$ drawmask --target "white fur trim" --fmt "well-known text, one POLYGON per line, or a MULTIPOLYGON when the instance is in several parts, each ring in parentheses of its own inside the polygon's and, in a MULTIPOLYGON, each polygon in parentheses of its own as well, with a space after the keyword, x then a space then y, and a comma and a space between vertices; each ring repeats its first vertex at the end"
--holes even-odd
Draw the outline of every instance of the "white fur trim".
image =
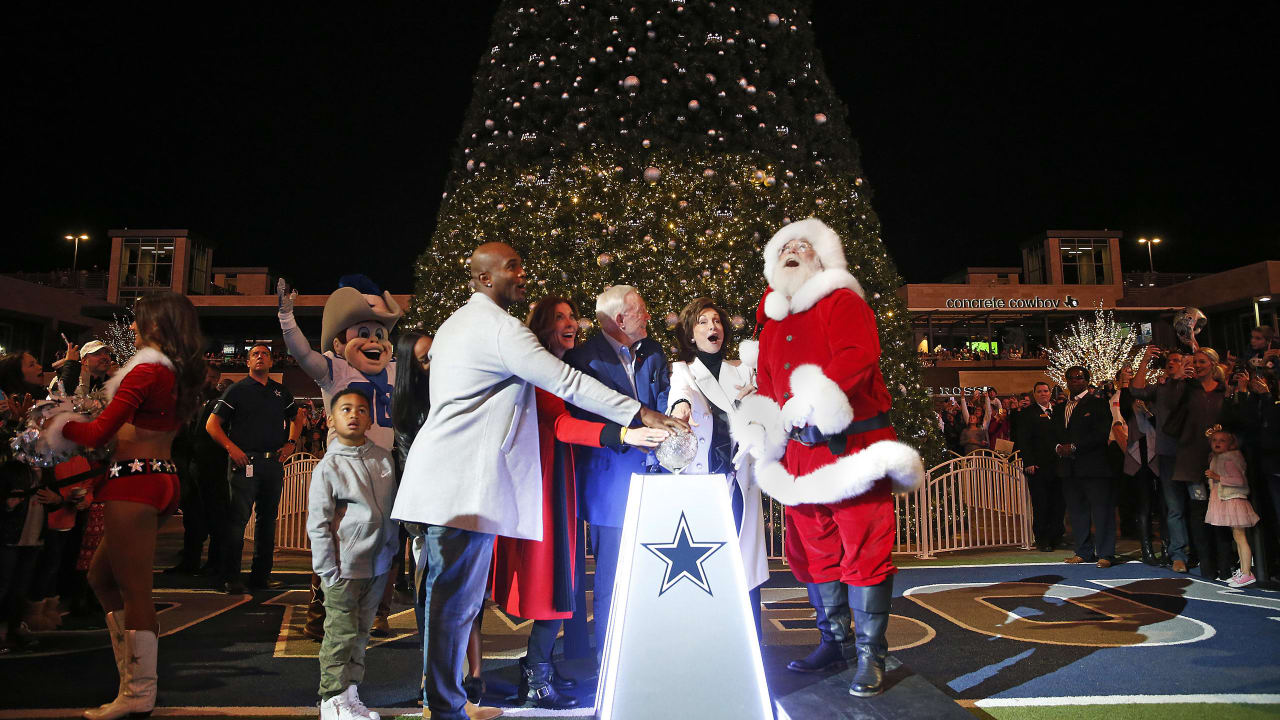
POLYGON ((68 422, 83 422, 89 420, 88 416, 72 411, 70 401, 63 401, 57 412, 46 420, 37 445, 37 450, 41 450, 40 443, 46 444, 55 454, 64 454, 81 452, 81 445, 63 436, 63 427, 68 422))
POLYGON ((835 382, 825 375, 821 367, 815 364, 805 364, 795 368, 790 377, 791 389, 794 399, 812 408, 809 418, 810 424, 814 425, 825 434, 833 434, 846 428, 854 419, 854 413, 846 394, 835 382))
POLYGON ((757 367, 759 348, 758 340, 745 340, 739 346, 739 358, 744 366, 754 369, 757 367))
POLYGON ((764 305, 764 309, 767 316, 771 319, 779 321, 786 318, 789 313, 788 299, 779 292, 773 291, 765 298, 764 305))
POLYGON ((901 494, 913 491, 921 486, 926 476, 920 456, 916 450, 900 442, 886 440, 880 441, 852 454, 840 457, 836 461, 798 478, 791 475, 778 460, 757 459, 755 467, 755 480, 762 490, 780 503, 790 506, 805 504, 832 504, 864 494, 884 477, 890 478, 893 492, 901 494))
POLYGON ((781 408, 770 398, 754 393, 743 398, 734 412, 729 414, 731 437, 757 458, 768 458, 775 461, 781 458, 785 451, 788 441, 787 433, 781 422, 781 408))
POLYGON ((147 346, 137 350, 127 363, 123 366, 106 381, 103 388, 104 398, 109 402, 128 373, 136 367, 143 364, 159 364, 174 371, 174 363, 159 350, 153 347, 147 346))
POLYGON ((790 314, 803 312, 811 308, 829 294, 839 289, 849 289, 865 299, 865 294, 858 280, 844 269, 826 269, 816 274, 804 283, 789 300, 783 297, 781 293, 775 290, 769 293, 765 300, 765 312, 770 319, 781 321, 790 314))
POLYGON ((782 248, 791 240, 801 238, 808 240, 812 245, 817 256, 825 269, 846 269, 847 265, 840 237, 828 226, 816 218, 812 217, 791 223, 779 229, 766 245, 764 252, 764 275, 771 283, 782 248))

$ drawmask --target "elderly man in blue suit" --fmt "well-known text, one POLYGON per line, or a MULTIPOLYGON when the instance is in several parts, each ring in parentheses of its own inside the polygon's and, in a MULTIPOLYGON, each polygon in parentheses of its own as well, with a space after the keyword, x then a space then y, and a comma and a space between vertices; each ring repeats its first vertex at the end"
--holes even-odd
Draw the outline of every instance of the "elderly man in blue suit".
MULTIPOLYGON (((597 297, 596 314, 602 331, 565 355, 565 363, 620 393, 638 400, 646 409, 665 412, 670 384, 669 368, 660 344, 646 335, 649 316, 644 300, 634 286, 616 285, 608 288, 597 297)), ((575 446, 580 515, 589 524, 596 565, 594 588, 594 632, 597 660, 603 651, 630 482, 633 473, 644 473, 658 467, 652 455, 635 448, 593 448, 575 446)), ((570 407, 576 416, 599 421, 603 419, 578 408, 570 407)))

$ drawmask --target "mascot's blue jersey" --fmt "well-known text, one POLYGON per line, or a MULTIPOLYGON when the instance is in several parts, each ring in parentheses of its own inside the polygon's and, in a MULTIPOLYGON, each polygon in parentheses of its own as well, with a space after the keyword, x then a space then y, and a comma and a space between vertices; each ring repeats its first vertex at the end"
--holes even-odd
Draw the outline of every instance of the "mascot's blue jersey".
MULTIPOLYGON (((367 376, 354 368, 343 358, 335 356, 332 352, 324 352, 323 357, 328 362, 328 376, 316 380, 321 390, 325 409, 328 414, 332 394, 349 386, 361 391, 371 400, 371 412, 372 424, 366 436, 377 445, 390 451, 394 448, 394 432, 391 416, 391 394, 396 365, 394 361, 388 364, 387 368, 377 375, 367 376)), ((330 442, 337 436, 330 428, 326 440, 330 442)))

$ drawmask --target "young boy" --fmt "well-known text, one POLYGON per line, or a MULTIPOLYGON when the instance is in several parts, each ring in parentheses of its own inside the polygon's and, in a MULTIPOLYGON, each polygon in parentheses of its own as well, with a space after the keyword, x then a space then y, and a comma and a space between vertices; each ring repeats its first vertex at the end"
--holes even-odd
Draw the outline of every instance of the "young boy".
POLYGON ((319 657, 320 671, 321 720, 380 720, 379 714, 371 711, 361 702, 356 689, 365 673, 364 657, 374 616, 381 598, 398 541, 398 527, 390 516, 397 488, 391 453, 365 438, 372 422, 368 397, 350 386, 331 397, 328 425, 337 435, 315 468, 309 490, 308 529, 312 547, 313 567, 324 587, 326 618, 319 657))

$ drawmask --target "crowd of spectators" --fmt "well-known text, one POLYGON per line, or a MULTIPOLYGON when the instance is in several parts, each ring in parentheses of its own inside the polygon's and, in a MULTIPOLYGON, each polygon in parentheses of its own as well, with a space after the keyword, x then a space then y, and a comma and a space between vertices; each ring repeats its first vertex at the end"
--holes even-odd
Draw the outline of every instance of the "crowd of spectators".
MULTIPOLYGON (((1050 447, 1059 457, 1045 463, 1054 480, 1048 495, 1072 492, 1079 479, 1054 474, 1069 472, 1077 461, 1077 447, 1063 441, 1072 407, 1089 397, 1108 402, 1111 429, 1096 439, 1107 457, 1108 470, 1097 494, 1079 502, 1104 508, 1091 519, 1085 507, 1074 521, 1089 538, 1086 553, 1107 544, 1106 532, 1139 540, 1142 561, 1184 572, 1196 569, 1202 578, 1241 587, 1254 582, 1253 550, 1259 542, 1276 543, 1274 528, 1280 528, 1280 392, 1277 387, 1280 343, 1271 327, 1252 329, 1246 354, 1222 356, 1209 347, 1162 348, 1149 344, 1136 360, 1137 367, 1125 366, 1114 378, 1087 378, 1087 388, 1076 396, 1058 386, 1038 383, 1034 393, 1001 396, 992 388, 942 400, 936 418, 949 450, 961 456, 982 449, 1022 452, 1024 465, 1031 468, 1037 432, 1052 432, 1050 447), (1118 526, 1096 519, 1109 514, 1118 517, 1118 526), (1049 430, 1036 430, 1040 418, 1049 430)), ((1037 547, 1054 550, 1060 540, 1062 503, 1033 501, 1037 529, 1037 547)), ((1074 562, 1112 561, 1110 557, 1076 555, 1074 562)), ((1028 484, 1049 483, 1042 467, 1040 479, 1027 475, 1028 484)))
MULTIPOLYGON (((65 483, 76 470, 70 467, 35 468, 9 457, 6 442, 4 462, 0 463, 0 632, 0 653, 37 646, 39 632, 60 628, 68 612, 81 624, 99 622, 102 613, 87 582, 88 563, 103 535, 103 503, 96 502, 89 483, 65 483)), ((68 342, 67 350, 46 369, 30 352, 15 352, 0 357, 0 419, 6 439, 19 430, 29 408, 58 383, 67 394, 96 392, 119 367, 104 344, 95 340, 79 346, 68 342)), ((204 426, 208 413, 203 411, 185 426, 173 443, 184 485, 181 505, 187 537, 177 571, 208 575, 216 585, 214 567, 199 564, 205 539, 212 564, 218 562, 218 505, 207 501, 226 489, 226 452, 208 442, 204 426), (196 482, 196 465, 210 466, 202 482, 196 482)), ((323 456, 326 444, 326 416, 322 404, 310 399, 300 399, 298 418, 302 430, 296 451, 323 456)), ((219 377, 225 372, 247 371, 244 359, 210 354, 206 400, 210 408, 232 383, 219 377)), ((288 354, 273 353, 281 364, 296 364, 288 354)))

